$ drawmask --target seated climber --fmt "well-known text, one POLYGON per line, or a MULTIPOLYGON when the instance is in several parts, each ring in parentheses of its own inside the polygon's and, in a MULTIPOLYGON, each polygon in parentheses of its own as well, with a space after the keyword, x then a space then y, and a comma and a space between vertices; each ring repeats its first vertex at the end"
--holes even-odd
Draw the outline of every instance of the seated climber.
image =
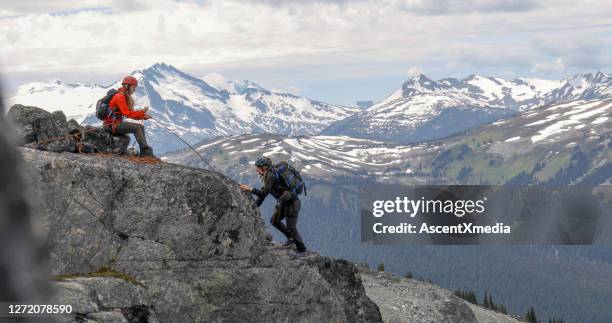
POLYGON ((252 193, 258 197, 256 203, 259 207, 263 202, 269 193, 277 199, 277 204, 273 215, 271 219, 271 224, 285 235, 287 239, 284 245, 288 246, 295 244, 297 251, 296 256, 300 257, 307 254, 307 250, 297 229, 297 224, 301 203, 299 198, 277 174, 273 168, 271 159, 267 157, 260 157, 255 161, 256 171, 263 182, 263 186, 260 190, 244 184, 239 185, 241 190, 252 193), (285 219, 286 224, 280 221, 285 219))
POLYGON ((111 111, 110 115, 103 120, 104 128, 114 134, 133 134, 139 145, 141 157, 148 156, 154 157, 152 147, 149 146, 146 141, 144 125, 136 123, 123 121, 125 117, 137 120, 147 120, 151 118, 147 113, 149 108, 145 107, 143 110, 134 110, 134 102, 132 95, 135 91, 138 84, 137 79, 131 76, 126 76, 122 82, 122 87, 117 90, 117 93, 112 96, 109 105, 111 111))

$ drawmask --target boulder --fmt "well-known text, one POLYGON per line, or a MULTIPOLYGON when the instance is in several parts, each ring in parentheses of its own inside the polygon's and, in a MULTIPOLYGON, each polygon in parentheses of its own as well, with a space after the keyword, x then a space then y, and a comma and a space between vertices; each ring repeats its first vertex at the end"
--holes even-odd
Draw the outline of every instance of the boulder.
POLYGON ((15 105, 9 110, 8 115, 15 123, 19 129, 18 131, 23 142, 38 149, 58 152, 71 151, 76 151, 76 143, 74 139, 70 138, 65 138, 68 133, 67 130, 68 125, 65 115, 60 110, 52 113, 36 107, 19 105, 15 105))
POLYGON ((83 133, 81 141, 87 147, 91 147, 95 152, 119 154, 124 155, 126 154, 130 142, 130 138, 127 135, 113 134, 99 127, 87 126, 79 130, 82 135, 83 133))
POLYGON ((86 126, 84 127, 80 125, 73 119, 67 121, 65 115, 60 111, 56 111, 52 113, 37 107, 18 105, 13 105, 8 113, 9 117, 13 120, 17 127, 17 134, 22 144, 27 147, 37 149, 56 152, 98 152, 105 153, 126 154, 130 140, 128 136, 122 135, 112 135, 100 127, 86 126))

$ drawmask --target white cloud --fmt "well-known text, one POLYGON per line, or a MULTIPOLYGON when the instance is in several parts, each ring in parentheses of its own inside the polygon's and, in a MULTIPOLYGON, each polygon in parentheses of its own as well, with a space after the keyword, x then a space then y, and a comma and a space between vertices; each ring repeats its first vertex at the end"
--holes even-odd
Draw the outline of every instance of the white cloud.
MULTIPOLYGON (((159 9, 165 8, 170 9, 175 7, 178 2, 171 0, 158 0, 154 1, 146 0, 82 0, 78 1, 60 0, 30 0, 26 1, 0 0, 1 9, 0 12, 0 17, 7 16, 15 16, 31 14, 70 14, 85 10, 100 9, 111 9, 118 12, 137 11, 149 10, 154 8, 159 9)), ((197 1, 182 0, 183 3, 193 3, 197 1)))
POLYGON ((536 73, 545 73, 560 72, 565 70, 565 66, 562 59, 562 58, 557 57, 553 62, 542 62, 534 64, 532 71, 536 73))
MULTIPOLYGON (((323 66, 371 64, 417 64, 428 71, 433 63, 456 70, 462 68, 498 68, 500 72, 516 68, 535 69, 536 62, 549 62, 560 56, 564 64, 587 66, 585 62, 598 58, 592 66, 606 66, 607 45, 597 35, 610 35, 612 31, 607 13, 612 9, 612 3, 604 1, 579 1, 570 7, 566 1, 436 0, 287 1, 277 0, 262 1, 212 0, 200 4, 193 1, 106 0, 102 1, 2 1, 2 12, 11 12, 10 17, 3 17, 0 26, 0 63, 9 75, 23 73, 62 74, 87 71, 92 74, 123 73, 161 61, 192 70, 209 70, 323 66), (549 39, 561 33, 579 39, 586 34, 591 35, 598 56, 593 56, 587 51, 569 50, 552 43, 530 41, 525 35, 535 34, 537 39, 549 39), (105 8, 105 10, 80 10, 84 8, 105 8), (54 16, 47 12, 63 13, 54 16)), ((538 71, 552 70, 551 66, 539 64, 538 71)), ((587 45, 578 43, 577 49, 587 45)))
POLYGON ((416 76, 423 73, 423 69, 417 66, 412 66, 408 69, 407 74, 407 75, 411 77, 416 76))
MULTIPOLYGON (((612 65, 611 61, 605 47, 605 41, 599 38, 584 34, 582 35, 556 35, 548 37, 537 37, 532 40, 536 47, 546 54, 555 56, 562 60, 565 67, 572 67, 586 69, 597 69, 603 67, 612 65)), ((609 43, 609 39, 606 41, 609 43)))
POLYGON ((399 0, 394 2, 398 3, 402 9, 413 12, 432 15, 455 14, 463 14, 477 12, 489 13, 490 12, 520 12, 532 10, 540 6, 543 1, 529 0, 399 0))
POLYGON ((291 84, 291 86, 280 88, 276 88, 272 89, 273 92, 284 93, 289 93, 294 95, 298 95, 306 89, 296 86, 292 86, 291 84))

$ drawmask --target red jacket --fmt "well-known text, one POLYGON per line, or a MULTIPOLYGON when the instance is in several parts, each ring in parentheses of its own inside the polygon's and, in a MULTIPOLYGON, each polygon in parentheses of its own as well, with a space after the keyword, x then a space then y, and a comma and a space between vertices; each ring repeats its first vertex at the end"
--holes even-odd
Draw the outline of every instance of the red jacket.
POLYGON ((123 88, 120 88, 116 94, 112 98, 109 104, 110 109, 114 112, 103 121, 104 125, 117 124, 123 121, 124 117, 139 120, 144 119, 145 113, 143 110, 137 111, 130 110, 128 105, 126 99, 123 88))

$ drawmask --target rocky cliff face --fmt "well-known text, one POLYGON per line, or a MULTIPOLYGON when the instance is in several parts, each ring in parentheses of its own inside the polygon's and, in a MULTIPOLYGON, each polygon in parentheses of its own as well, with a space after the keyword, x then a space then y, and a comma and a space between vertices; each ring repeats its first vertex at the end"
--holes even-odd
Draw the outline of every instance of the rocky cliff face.
POLYGON ((295 259, 288 250, 270 246, 258 210, 247 195, 239 191, 236 183, 217 173, 165 163, 141 164, 119 157, 48 152, 21 147, 21 154, 29 165, 29 182, 40 208, 38 225, 43 227, 53 273, 61 281, 56 284, 65 299, 81 299, 80 313, 71 319, 87 318, 130 317, 145 318, 150 321, 175 322, 248 321, 271 322, 280 321, 303 322, 327 321, 338 322, 375 322, 381 320, 378 308, 366 295, 355 267, 346 261, 314 256, 308 259, 295 259), (123 278, 126 292, 113 296, 110 284, 121 285, 113 276, 123 278), (116 273, 112 275, 99 275, 105 272, 116 273), (115 304, 109 304, 109 299, 116 299, 115 304))

